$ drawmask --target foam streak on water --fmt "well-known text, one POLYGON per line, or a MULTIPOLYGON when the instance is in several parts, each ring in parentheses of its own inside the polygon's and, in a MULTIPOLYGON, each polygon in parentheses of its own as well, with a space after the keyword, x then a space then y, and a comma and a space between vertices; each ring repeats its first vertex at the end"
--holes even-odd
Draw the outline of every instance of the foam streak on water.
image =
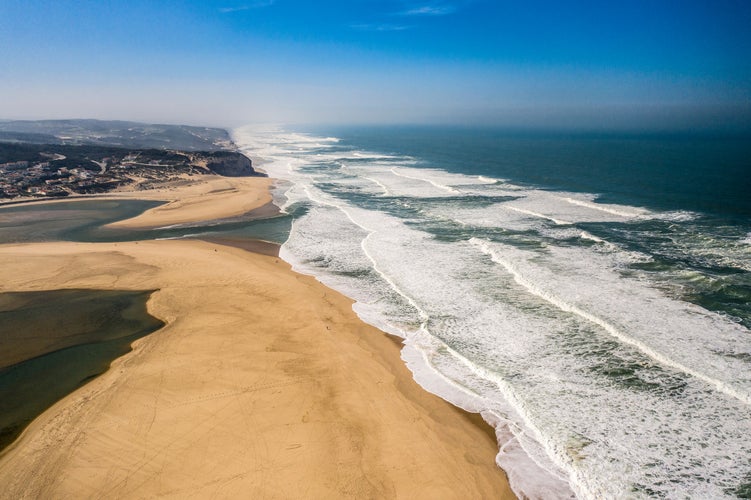
POLYGON ((418 158, 358 150, 324 138, 272 129, 236 129, 234 141, 249 154, 267 159, 263 169, 280 181, 275 198, 295 220, 280 255, 298 269, 355 299, 354 309, 363 320, 406 340, 402 356, 420 385, 461 407, 478 412, 495 427, 499 442, 498 464, 506 470, 515 491, 530 498, 685 498, 732 498, 751 478, 751 335, 744 306, 718 300, 705 307, 697 290, 722 289, 726 281, 748 273, 748 235, 721 228, 711 234, 696 224, 696 213, 661 213, 638 207, 599 203, 594 195, 548 191, 494 178, 445 172, 421 164, 418 158))

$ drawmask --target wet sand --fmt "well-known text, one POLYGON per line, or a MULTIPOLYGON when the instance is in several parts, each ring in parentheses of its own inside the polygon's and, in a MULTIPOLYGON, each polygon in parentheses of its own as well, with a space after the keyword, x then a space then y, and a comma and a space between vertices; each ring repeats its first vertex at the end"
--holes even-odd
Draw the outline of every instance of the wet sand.
POLYGON ((270 242, 240 238, 220 237, 205 237, 201 240, 208 242, 242 249, 250 252, 273 257, 278 257, 280 248, 280 245, 270 242))
POLYGON ((158 190, 120 193, 119 197, 165 201, 168 203, 151 209, 136 217, 111 224, 110 227, 129 228, 142 228, 161 227, 185 223, 224 218, 242 215, 268 205, 271 213, 275 208, 271 203, 272 199, 269 189, 274 179, 264 178, 201 176, 191 182, 174 186, 168 186, 158 190))
MULTIPOLYGON (((211 242, 183 240, 116 243, 43 243, 0 246, 0 292, 78 288, 134 290, 157 289, 148 302, 149 313, 166 322, 166 327, 133 343, 133 351, 114 362, 110 370, 45 411, 0 458, 0 498, 99 497, 132 498, 138 497, 343 498, 513 498, 503 473, 494 463, 497 445, 489 425, 419 388, 399 356, 399 345, 381 332, 361 322, 351 310, 351 301, 308 277, 293 273, 281 259, 211 242)), ((152 227, 164 215, 148 211, 137 223, 152 227)), ((209 209, 196 212, 192 207, 180 218, 215 216, 209 209)), ((257 207, 267 202, 259 195, 257 207)))
POLYGON ((146 314, 145 303, 152 291, 86 290, 65 289, 63 290, 15 292, 0 293, 0 369, 56 351, 82 344, 104 341, 132 335, 143 330, 155 330, 163 325, 146 314))
POLYGON ((153 291, 86 290, 58 290, 0 293, 0 451, 15 440, 25 427, 46 409, 92 378, 106 371, 111 361, 130 351, 130 343, 160 328, 165 324, 146 313, 146 302, 153 291))
POLYGON ((269 178, 249 177, 224 177, 212 175, 200 175, 198 176, 187 176, 183 179, 163 184, 160 188, 140 191, 116 191, 100 194, 59 198, 37 199, 23 200, 0 203, 0 222, 3 218, 3 208, 18 208, 30 205, 36 206, 57 205, 84 201, 127 200, 159 201, 164 203, 137 216, 112 223, 104 226, 125 229, 146 229, 240 216, 253 211, 258 218, 272 217, 280 212, 273 202, 269 189, 275 180, 269 178))

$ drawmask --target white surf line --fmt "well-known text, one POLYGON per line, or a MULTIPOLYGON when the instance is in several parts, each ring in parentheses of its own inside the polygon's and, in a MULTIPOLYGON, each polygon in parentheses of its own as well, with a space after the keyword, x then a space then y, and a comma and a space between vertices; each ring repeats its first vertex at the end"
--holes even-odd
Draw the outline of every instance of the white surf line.
POLYGON ((500 180, 480 175, 477 179, 482 183, 491 185, 496 184, 501 182, 500 180))
MULTIPOLYGON (((366 237, 361 241, 361 248, 376 272, 389 286, 396 293, 407 301, 417 313, 421 323, 417 333, 422 333, 437 342, 470 371, 483 379, 491 381, 496 385, 506 401, 517 413, 534 437, 532 439, 541 445, 554 464, 564 471, 569 470, 565 460, 561 460, 561 456, 553 451, 555 447, 544 439, 541 431, 531 421, 524 406, 509 383, 499 376, 483 367, 477 365, 456 351, 439 338, 431 334, 427 326, 430 316, 383 271, 379 267, 376 260, 367 250, 367 242, 376 231, 359 222, 342 206, 314 196, 308 186, 301 185, 306 195, 312 202, 339 210, 355 225, 368 233, 366 237)), ((424 362, 433 372, 452 386, 472 397, 487 400, 450 379, 436 368, 430 361, 425 350, 420 348, 414 337, 405 339, 409 344, 419 352, 424 362)), ((525 448, 523 441, 518 438, 526 434, 523 428, 519 428, 517 423, 508 422, 520 429, 518 434, 514 433, 526 455, 540 468, 559 480, 570 484, 555 471, 550 470, 537 460, 535 456, 525 448)), ((504 420, 491 409, 486 407, 484 411, 490 411, 500 420, 504 420)), ((581 487, 581 483, 577 481, 576 484, 581 487)), ((573 472, 569 472, 573 477, 573 472)))
POLYGON ((401 177, 424 182, 428 183, 439 189, 443 190, 450 193, 460 193, 460 191, 450 187, 450 186, 443 185, 429 179, 424 178, 405 174, 397 172, 395 168, 391 168, 390 171, 395 175, 401 177))
MULTIPOLYGON (((371 261, 373 268, 395 292, 406 300, 417 312, 421 322, 418 332, 422 332, 433 340, 438 342, 454 357, 463 364, 472 372, 484 379, 492 381, 499 389, 508 403, 512 406, 536 438, 535 441, 541 444, 550 456, 558 457, 556 453, 550 454, 553 450, 543 437, 541 431, 532 423, 524 410, 525 406, 519 399, 507 381, 483 367, 477 365, 456 351, 440 339, 431 334, 427 326, 429 316, 412 298, 399 288, 378 266, 377 262, 367 250, 366 245, 368 239, 377 232, 356 221, 344 207, 315 197, 310 191, 307 185, 302 187, 312 202, 340 210, 354 224, 369 233, 361 242, 361 247, 367 258, 371 261)), ((424 361, 434 372, 453 386, 472 396, 477 397, 479 396, 449 379, 438 370, 430 362, 425 351, 417 346, 414 340, 406 339, 410 344, 419 351, 424 361)), ((524 446, 520 439, 520 444, 527 455, 542 469, 550 473, 553 477, 560 478, 560 476, 537 461, 533 455, 524 446)), ((565 462, 554 461, 561 469, 566 470, 565 462)), ((520 435, 524 434, 523 430, 520 435)))
POLYGON ((572 225, 573 223, 566 221, 558 219, 535 212, 524 209, 519 208, 506 204, 500 204, 499 206, 503 208, 535 217, 540 218, 551 221, 557 225, 572 225))
MULTIPOLYGON (((558 466, 561 470, 568 471, 573 475, 568 466, 565 453, 556 453, 556 446, 545 438, 540 429, 530 420, 526 406, 517 395, 516 392, 508 382, 496 373, 482 366, 476 364, 451 347, 439 338, 432 336, 426 329, 425 333, 440 344, 448 353, 473 373, 482 379, 493 382, 501 393, 504 399, 514 410, 531 432, 533 440, 541 445, 553 463, 558 466)), ((514 434, 520 445, 524 450, 526 455, 541 468, 556 478, 568 482, 555 472, 550 470, 537 460, 534 455, 524 446, 524 441, 518 438, 527 434, 516 422, 511 421, 521 432, 514 434)), ((456 382, 448 378, 435 368, 428 358, 424 350, 418 347, 413 343, 409 344, 419 349, 424 360, 434 371, 453 386, 470 395, 479 396, 456 382)), ((488 398, 480 396, 484 400, 488 398)), ((487 410, 492 412, 492 408, 487 410)), ((577 481, 577 485, 581 486, 577 481)))
POLYGON ((355 151, 351 153, 354 158, 363 159, 369 158, 370 159, 393 159, 400 157, 392 155, 387 155, 376 153, 370 153, 366 151, 365 152, 359 151, 355 151))
POLYGON ((617 245, 596 236, 586 231, 582 230, 580 233, 579 238, 586 240, 592 241, 596 243, 600 244, 605 247, 614 252, 619 252, 623 250, 617 245))
POLYGON ((598 243, 606 243, 609 245, 613 245, 604 240, 586 231, 581 231, 579 236, 582 240, 583 239, 589 240, 598 243))
POLYGON ((591 209, 623 217, 631 218, 643 216, 645 212, 632 212, 616 210, 593 202, 589 202, 568 197, 557 197, 567 203, 591 209))
POLYGON ((392 194, 384 184, 374 178, 363 176, 362 178, 372 182, 378 185, 383 191, 385 196, 391 196, 391 193, 392 194))
MULTIPOLYGON (((497 387, 505 401, 511 406, 526 427, 521 427, 518 423, 503 417, 491 408, 490 400, 444 375, 430 360, 427 352, 418 345, 415 341, 407 340, 409 346, 417 350, 426 366, 442 380, 453 388, 467 395, 476 401, 485 403, 485 408, 479 411, 487 411, 493 414, 499 422, 506 423, 511 431, 515 439, 524 451, 525 455, 541 469, 554 478, 565 483, 570 486, 568 478, 564 478, 556 471, 552 471, 542 463, 538 459, 525 445, 525 441, 521 438, 528 434, 525 429, 529 430, 533 437, 531 439, 540 444, 553 464, 557 466, 563 471, 567 470, 565 461, 559 460, 552 444, 547 442, 539 428, 534 425, 528 416, 525 405, 519 398, 509 383, 497 374, 485 368, 474 363, 440 339, 432 335, 425 328, 424 333, 429 336, 472 373, 484 380, 491 381, 497 387)), ((511 442, 509 441, 502 446, 497 442, 500 451, 511 442)))
POLYGON ((515 269, 513 265, 500 257, 497 252, 490 248, 487 241, 473 238, 468 242, 490 257, 492 261, 500 265, 510 273, 518 284, 526 289, 532 294, 552 304, 561 310, 575 314, 599 326, 620 341, 637 349, 647 356, 664 365, 692 376, 714 387, 721 392, 738 400, 747 405, 751 405, 751 395, 731 387, 727 383, 704 374, 670 358, 656 351, 640 340, 635 339, 620 331, 616 327, 602 319, 574 305, 569 304, 557 297, 541 290, 528 281, 515 269))
POLYGON ((366 237, 361 242, 361 247, 366 257, 371 261, 373 268, 382 278, 395 292, 406 300, 417 312, 421 322, 420 329, 427 330, 427 323, 429 319, 429 315, 409 296, 398 287, 378 266, 377 262, 368 251, 366 244, 369 239, 376 231, 367 227, 355 220, 351 214, 343 207, 334 203, 319 199, 312 195, 307 185, 302 187, 310 200, 316 203, 334 208, 339 210, 354 224, 368 233, 366 237))

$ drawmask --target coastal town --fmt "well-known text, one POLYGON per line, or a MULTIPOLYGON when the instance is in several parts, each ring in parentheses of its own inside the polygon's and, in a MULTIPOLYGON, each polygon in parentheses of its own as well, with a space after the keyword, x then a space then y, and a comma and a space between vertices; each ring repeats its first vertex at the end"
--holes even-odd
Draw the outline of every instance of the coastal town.
POLYGON ((40 121, 0 121, 0 202, 25 201, 32 198, 55 198, 103 193, 124 189, 138 191, 152 189, 161 184, 194 175, 217 175, 231 177, 265 176, 253 169, 251 160, 237 151, 226 130, 213 128, 178 125, 159 125, 117 121, 79 120, 44 120, 40 121))
POLYGON ((155 184, 174 180, 186 175, 205 175, 246 176, 261 175, 253 170, 250 160, 241 154, 230 151, 191 152, 144 149, 136 150, 95 146, 59 146, 0 143, 0 168, 0 199, 8 200, 38 197, 64 197, 108 192, 127 185, 129 189, 151 189, 155 184))
POLYGON ((85 194, 108 191, 122 184, 124 180, 108 175, 99 175, 83 168, 56 167, 48 161, 31 164, 27 160, 0 164, 0 198, 14 198, 27 196, 38 197, 64 197, 73 194, 85 194))

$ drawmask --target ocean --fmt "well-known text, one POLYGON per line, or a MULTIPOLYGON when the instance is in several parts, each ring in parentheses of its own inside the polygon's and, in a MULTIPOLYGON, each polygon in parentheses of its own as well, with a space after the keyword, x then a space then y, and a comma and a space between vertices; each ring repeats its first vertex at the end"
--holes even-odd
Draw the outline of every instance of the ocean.
POLYGON ((278 128, 243 127, 233 132, 234 141, 248 154, 266 160, 260 167, 278 180, 275 201, 292 218, 291 231, 279 254, 295 268, 354 299, 356 313, 365 321, 405 340, 402 357, 422 386, 462 408, 478 412, 495 427, 500 444, 497 459, 517 493, 532 498, 751 498, 751 153, 750 138, 686 135, 520 133, 489 129, 410 127, 347 128, 294 132, 278 128))

